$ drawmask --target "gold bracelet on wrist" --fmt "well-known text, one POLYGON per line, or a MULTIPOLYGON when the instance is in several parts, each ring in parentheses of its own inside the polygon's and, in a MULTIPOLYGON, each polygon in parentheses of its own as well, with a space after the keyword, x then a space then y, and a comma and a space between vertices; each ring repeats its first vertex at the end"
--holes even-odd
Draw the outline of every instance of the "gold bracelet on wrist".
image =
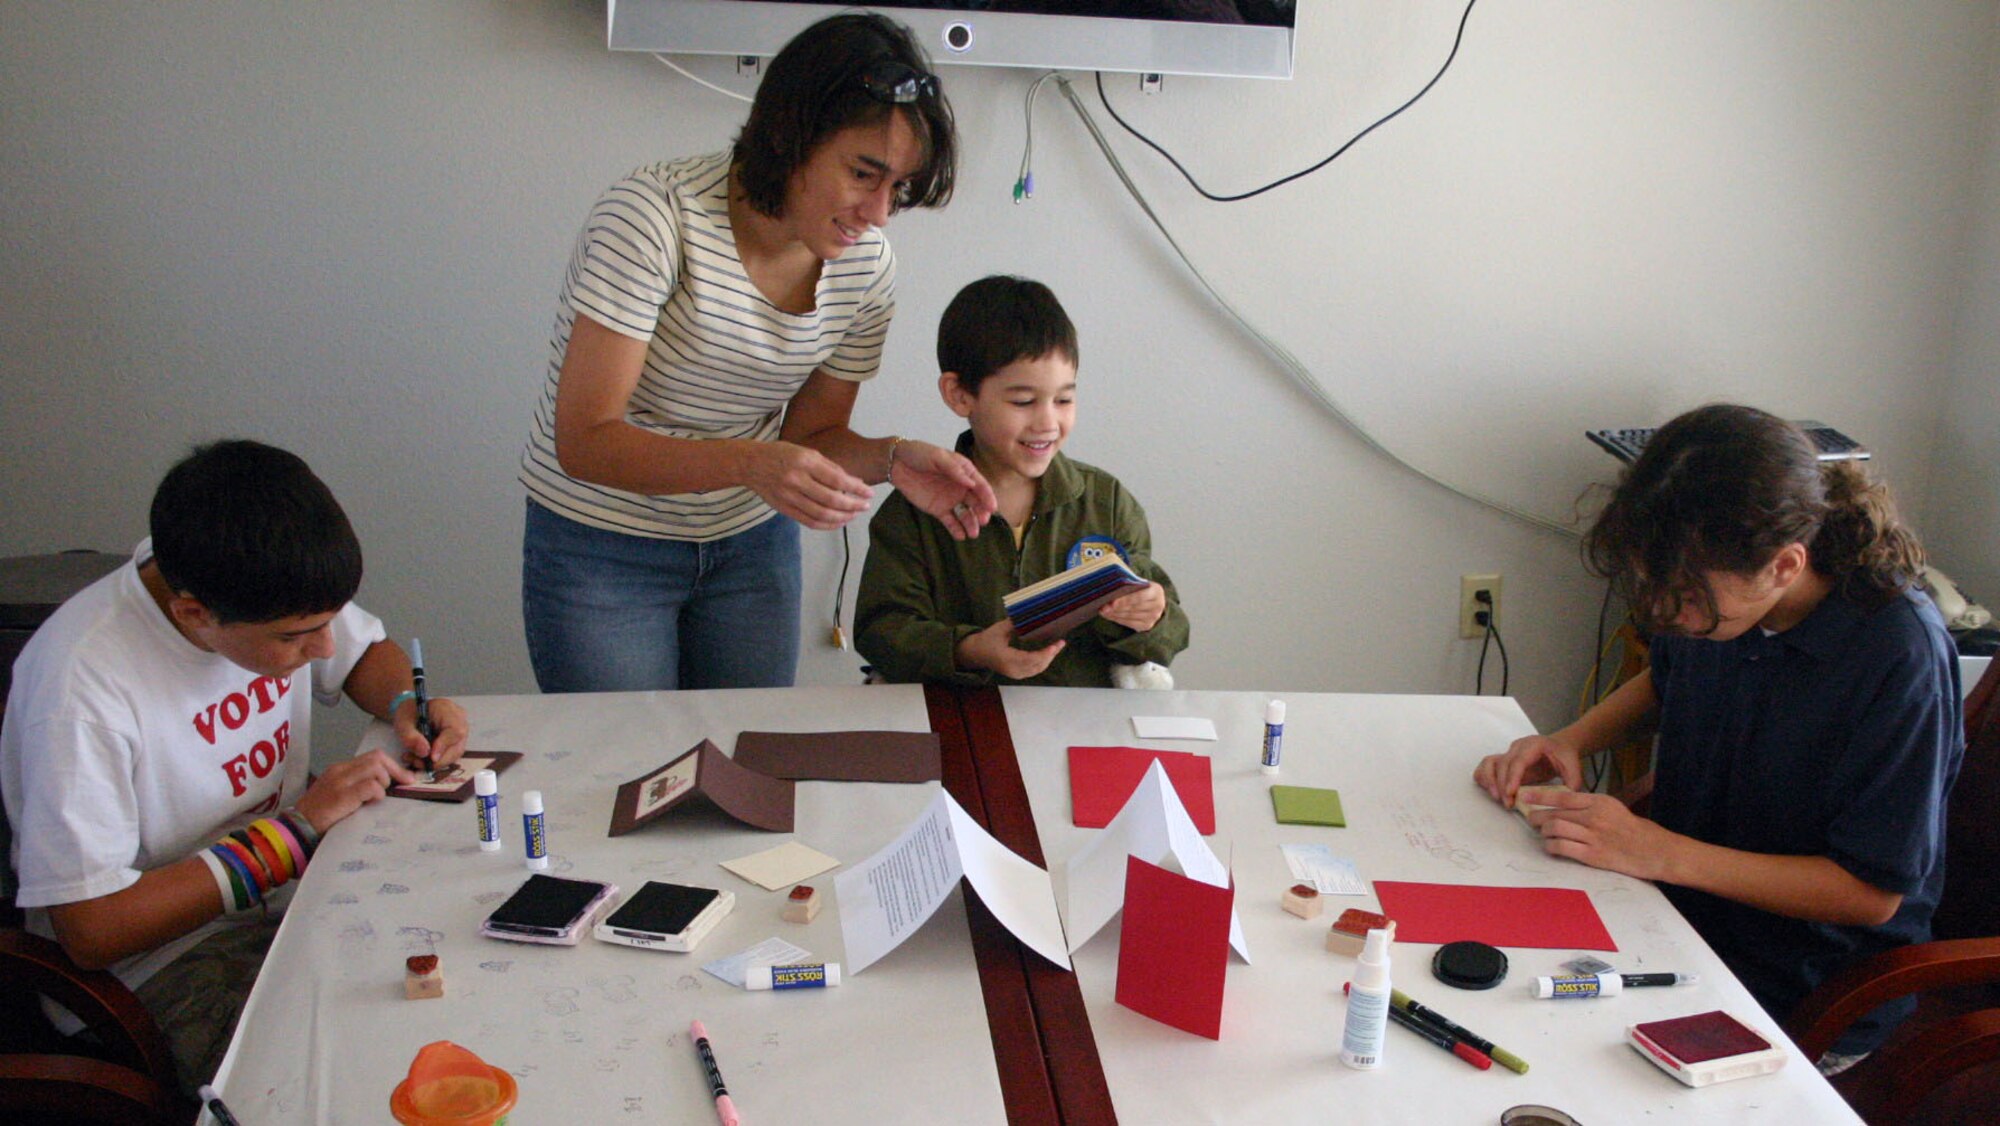
POLYGON ((888 449, 886 466, 883 480, 893 485, 892 477, 894 467, 896 463, 896 450, 906 439, 899 435, 892 438, 888 449))

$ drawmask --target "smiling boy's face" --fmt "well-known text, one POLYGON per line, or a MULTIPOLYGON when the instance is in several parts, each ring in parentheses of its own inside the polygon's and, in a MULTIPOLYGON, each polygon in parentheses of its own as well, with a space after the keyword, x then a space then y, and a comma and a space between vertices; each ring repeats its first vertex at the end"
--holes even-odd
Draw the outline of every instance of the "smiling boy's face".
POLYGON ((967 391, 952 371, 940 377, 940 389, 948 407, 970 423, 975 445, 975 462, 995 485, 1008 476, 1035 481, 1045 473, 1075 424, 1076 364, 1058 350, 1041 356, 1017 360, 989 374, 975 393, 967 391))

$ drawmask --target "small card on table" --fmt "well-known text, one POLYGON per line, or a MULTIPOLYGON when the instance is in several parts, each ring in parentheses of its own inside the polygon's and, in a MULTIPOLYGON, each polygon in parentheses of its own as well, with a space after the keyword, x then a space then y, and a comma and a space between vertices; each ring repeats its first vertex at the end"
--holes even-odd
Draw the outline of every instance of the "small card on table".
POLYGON ((721 866, 742 878, 770 890, 779 890, 839 866, 837 859, 795 841, 790 842, 747 856, 721 862, 721 866))
POLYGON ((736 764, 707 739, 665 765, 618 787, 608 835, 616 838, 659 817, 698 794, 730 816, 753 827, 785 833, 793 830, 795 790, 793 781, 773 778, 736 764))
POLYGON ((473 797, 473 777, 481 768, 501 773, 525 756, 520 752, 506 751, 472 751, 468 750, 455 764, 437 770, 433 781, 389 787, 387 796, 446 802, 463 802, 473 797))
POLYGON ((1276 821, 1282 824, 1303 824, 1336 827, 1346 827, 1339 791, 1323 788, 1287 785, 1272 785, 1270 791, 1276 821))

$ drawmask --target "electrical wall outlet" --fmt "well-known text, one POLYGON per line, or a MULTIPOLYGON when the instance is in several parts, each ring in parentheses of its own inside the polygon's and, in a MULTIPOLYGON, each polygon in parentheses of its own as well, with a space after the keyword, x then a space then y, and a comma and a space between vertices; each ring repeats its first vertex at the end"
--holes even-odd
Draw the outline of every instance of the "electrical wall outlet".
POLYGON ((1461 576, 1461 596, 1459 610, 1459 629, 1461 638, 1474 639, 1484 635, 1486 627, 1477 620, 1476 614, 1483 610, 1491 615, 1491 621, 1497 626, 1499 615, 1502 577, 1496 573, 1482 574, 1465 574, 1461 576), (1487 593, 1490 604, 1480 601, 1478 595, 1482 592, 1487 593))

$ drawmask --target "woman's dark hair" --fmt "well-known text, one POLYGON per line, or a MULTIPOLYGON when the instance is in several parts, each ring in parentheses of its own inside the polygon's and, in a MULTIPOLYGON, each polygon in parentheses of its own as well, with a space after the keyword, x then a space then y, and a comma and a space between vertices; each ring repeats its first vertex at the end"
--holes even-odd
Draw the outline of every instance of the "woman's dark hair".
POLYGON ((198 447, 166 474, 153 497, 149 518, 155 564, 169 587, 196 599, 223 623, 268 621, 337 610, 353 598, 363 575, 363 559, 357 536, 330 490, 297 455, 249 440, 226 440, 198 447))
POLYGON ((1059 353, 1073 365, 1079 361, 1076 329, 1051 290, 1040 282, 1013 276, 993 275, 966 285, 950 302, 940 319, 937 342, 939 371, 956 373, 962 388, 974 395, 989 374, 1015 361, 1059 353))
POLYGON ((956 159, 955 126, 951 108, 930 70, 929 61, 907 28, 877 13, 841 13, 815 23, 798 34, 771 60, 732 152, 739 180, 749 204, 766 217, 781 217, 790 178, 831 135, 851 126, 881 123, 893 112, 901 112, 924 149, 924 163, 896 198, 894 207, 942 207, 952 195, 956 159), (863 74, 880 74, 886 69, 915 80, 912 101, 890 100, 879 83, 864 84, 863 74))
POLYGON ((1616 585, 1643 625, 1668 630, 1685 606, 1693 602, 1712 623, 1718 611, 1707 576, 1711 571, 1750 576, 1762 570, 1787 544, 1806 544, 1812 569, 1864 605, 1879 605, 1917 580, 1925 557, 1916 535, 1900 522, 1887 487, 1869 480, 1856 461, 1819 462, 1814 444, 1796 425, 1751 407, 1717 403, 1682 414, 1658 430, 1623 477, 1582 543, 1587 566, 1616 585))

